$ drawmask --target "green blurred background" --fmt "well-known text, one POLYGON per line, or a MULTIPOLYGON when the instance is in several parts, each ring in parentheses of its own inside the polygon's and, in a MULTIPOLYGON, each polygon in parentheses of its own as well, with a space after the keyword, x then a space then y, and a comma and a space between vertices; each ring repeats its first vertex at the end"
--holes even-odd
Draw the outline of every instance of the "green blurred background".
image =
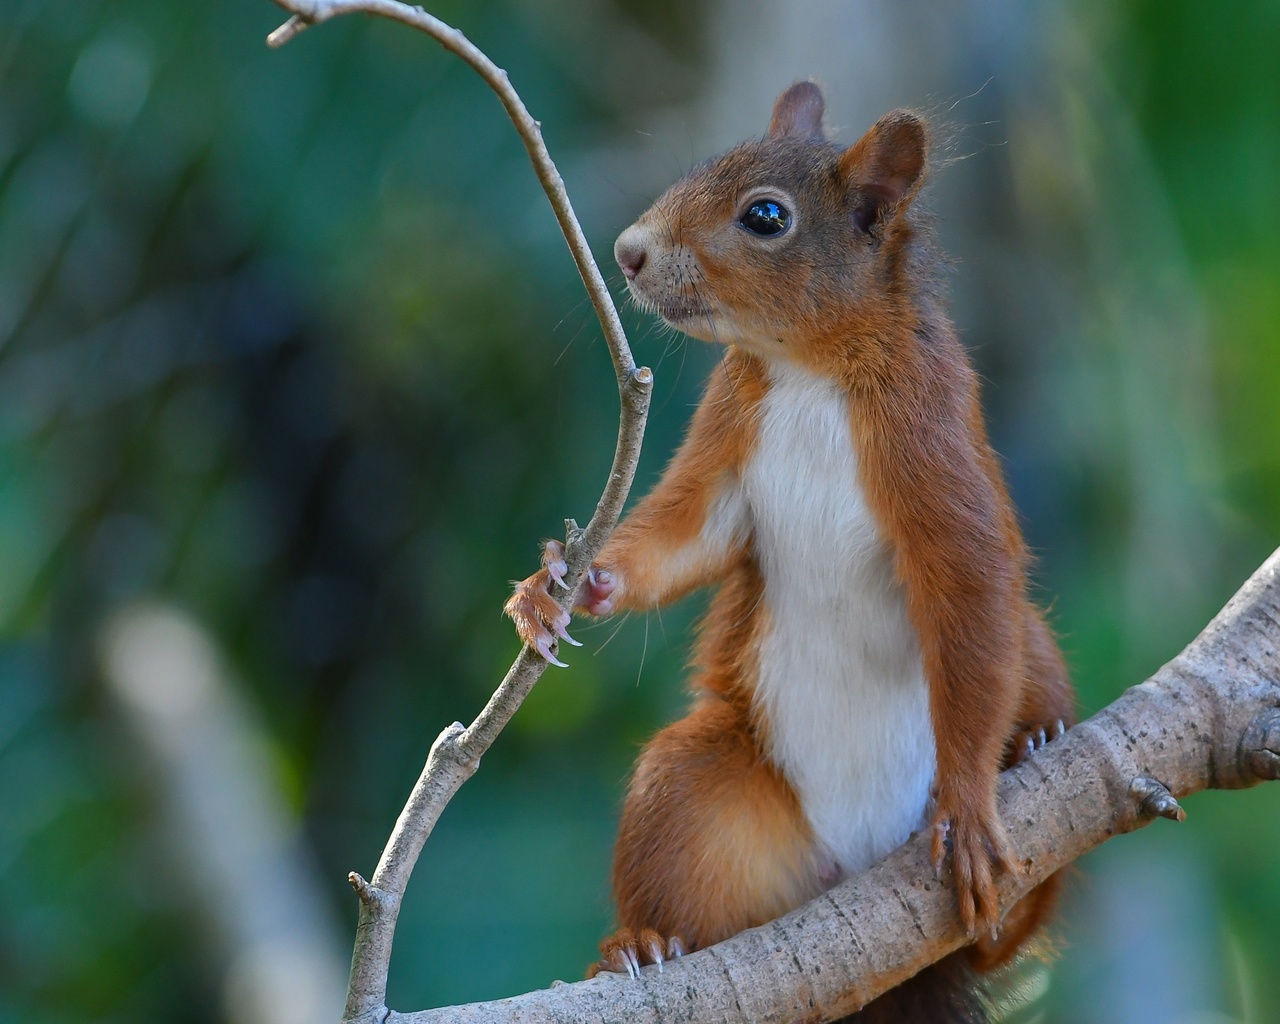
MULTIPOLYGON (((406 28, 352 17, 315 29, 275 53, 262 40, 283 16, 265 0, 6 0, 0 25, 0 1022, 305 1020, 336 1014, 356 911, 345 873, 370 870, 437 731, 476 712, 518 649, 500 604, 566 515, 586 521, 607 471, 617 414, 607 354, 553 220, 499 105, 462 63, 406 28)), ((848 141, 893 105, 925 108, 940 128, 930 206, 954 261, 952 310, 986 380, 987 411, 1087 713, 1176 654, 1274 547, 1280 534, 1280 4, 1257 2, 900 3, 450 0, 433 6, 506 67, 544 131, 603 264, 617 232, 691 162, 763 129, 774 94, 810 75, 827 86, 829 123, 848 141)), ((389 1001, 400 1010, 495 997, 579 976, 609 922, 607 866, 622 784, 639 742, 678 711, 692 602, 660 614, 581 628, 569 671, 549 673, 439 824, 412 880, 397 937, 389 1001)), ((1280 786, 1188 799, 1189 820, 1116 841, 1082 862, 1055 933, 1060 955, 1013 1020, 1270 1024, 1280 1019, 1280 786)), ((656 369, 656 395, 637 491, 651 484, 678 438, 715 352, 628 317, 638 358, 656 369)))

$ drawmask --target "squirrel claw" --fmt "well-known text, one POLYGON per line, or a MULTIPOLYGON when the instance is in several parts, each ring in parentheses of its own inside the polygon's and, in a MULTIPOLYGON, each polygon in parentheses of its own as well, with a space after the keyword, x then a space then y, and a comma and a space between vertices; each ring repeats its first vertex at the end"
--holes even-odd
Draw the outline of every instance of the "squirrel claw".
POLYGON ((559 541, 549 540, 544 544, 543 559, 543 565, 551 579, 555 581, 561 589, 569 589, 564 577, 568 567, 565 558, 565 548, 559 541))
POLYGON ((566 668, 569 666, 558 659, 551 649, 551 641, 543 637, 539 637, 534 644, 535 649, 539 655, 545 659, 550 664, 562 668, 566 668))
POLYGON ((651 962, 657 966, 659 973, 663 973, 664 955, 664 945, 660 935, 651 929, 645 929, 640 933, 639 940, 640 946, 651 962))
MULTIPOLYGON (((558 637, 575 647, 582 647, 582 643, 573 638, 566 630, 567 621, 563 624, 558 620, 552 623, 555 632, 558 637)), ((566 614, 565 618, 568 618, 566 614)))
POLYGON ((946 857, 952 846, 950 835, 950 820, 946 818, 939 818, 932 826, 932 838, 931 857, 936 877, 940 881, 944 879, 946 857))

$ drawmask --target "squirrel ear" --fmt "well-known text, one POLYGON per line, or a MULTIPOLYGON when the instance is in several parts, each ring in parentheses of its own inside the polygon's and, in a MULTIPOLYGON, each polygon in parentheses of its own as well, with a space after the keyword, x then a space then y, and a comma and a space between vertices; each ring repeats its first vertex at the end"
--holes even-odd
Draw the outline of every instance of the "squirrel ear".
POLYGON ((926 123, 918 116, 908 111, 898 110, 885 115, 856 143, 841 155, 840 170, 847 184, 861 192, 865 198, 854 214, 860 229, 866 231, 886 214, 903 209, 913 199, 922 179, 928 148, 928 131, 926 123))
POLYGON ((782 93, 775 102, 768 132, 770 138, 789 136, 813 139, 824 139, 822 120, 824 109, 824 98, 818 86, 810 81, 802 81, 794 84, 782 93))

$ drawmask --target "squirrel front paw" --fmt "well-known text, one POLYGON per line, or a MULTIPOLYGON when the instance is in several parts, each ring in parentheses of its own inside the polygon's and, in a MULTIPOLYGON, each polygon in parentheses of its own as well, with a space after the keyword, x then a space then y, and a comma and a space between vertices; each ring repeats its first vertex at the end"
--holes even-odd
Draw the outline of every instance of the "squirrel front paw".
POLYGON ((601 943, 602 959, 589 968, 587 977, 592 977, 601 972, 627 973, 633 979, 639 977, 641 966, 655 964, 661 973, 665 961, 681 957, 685 952, 684 944, 678 936, 672 936, 664 940, 660 934, 652 929, 642 929, 638 934, 627 928, 623 928, 601 943))
MULTIPOLYGON (((616 579, 607 571, 593 565, 584 576, 577 589, 573 609, 595 616, 604 616, 613 613, 612 596, 616 588, 616 579)), ((564 577, 567 570, 564 546, 555 540, 545 542, 543 557, 544 566, 551 577, 561 589, 568 589, 564 577)))
POLYGON ((571 616, 552 596, 550 590, 554 582, 563 588, 565 568, 563 546, 553 541, 547 541, 542 557, 543 567, 525 580, 515 583, 513 592, 504 605, 504 613, 511 618, 522 641, 550 663, 559 667, 568 667, 554 655, 552 648, 558 637, 575 646, 581 645, 566 632, 571 616))
POLYGON ((996 936, 1001 919, 995 875, 1000 870, 1015 874, 1017 869, 1002 825, 995 811, 975 812, 972 806, 940 797, 932 828, 932 858, 935 870, 941 879, 949 850, 961 918, 971 939, 981 933, 996 936))
MULTIPOLYGON (((541 569, 530 577, 514 584, 514 592, 504 605, 504 613, 511 618, 522 641, 550 663, 559 667, 568 667, 556 657, 552 648, 558 638, 574 646, 582 646, 566 632, 571 616, 552 595, 552 585, 564 589, 567 569, 563 544, 549 540, 544 546, 541 569)), ((592 567, 584 577, 575 594, 573 607, 593 615, 608 615, 612 610, 611 596, 617 584, 608 572, 592 567)))

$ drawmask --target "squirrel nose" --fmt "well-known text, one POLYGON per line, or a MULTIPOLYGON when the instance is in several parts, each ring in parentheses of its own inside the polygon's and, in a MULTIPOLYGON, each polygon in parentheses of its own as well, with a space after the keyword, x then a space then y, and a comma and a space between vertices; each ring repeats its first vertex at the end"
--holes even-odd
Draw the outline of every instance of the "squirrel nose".
POLYGON ((648 256, 643 232, 634 226, 621 233, 615 244, 615 258, 628 282, 634 280, 643 268, 648 256))

